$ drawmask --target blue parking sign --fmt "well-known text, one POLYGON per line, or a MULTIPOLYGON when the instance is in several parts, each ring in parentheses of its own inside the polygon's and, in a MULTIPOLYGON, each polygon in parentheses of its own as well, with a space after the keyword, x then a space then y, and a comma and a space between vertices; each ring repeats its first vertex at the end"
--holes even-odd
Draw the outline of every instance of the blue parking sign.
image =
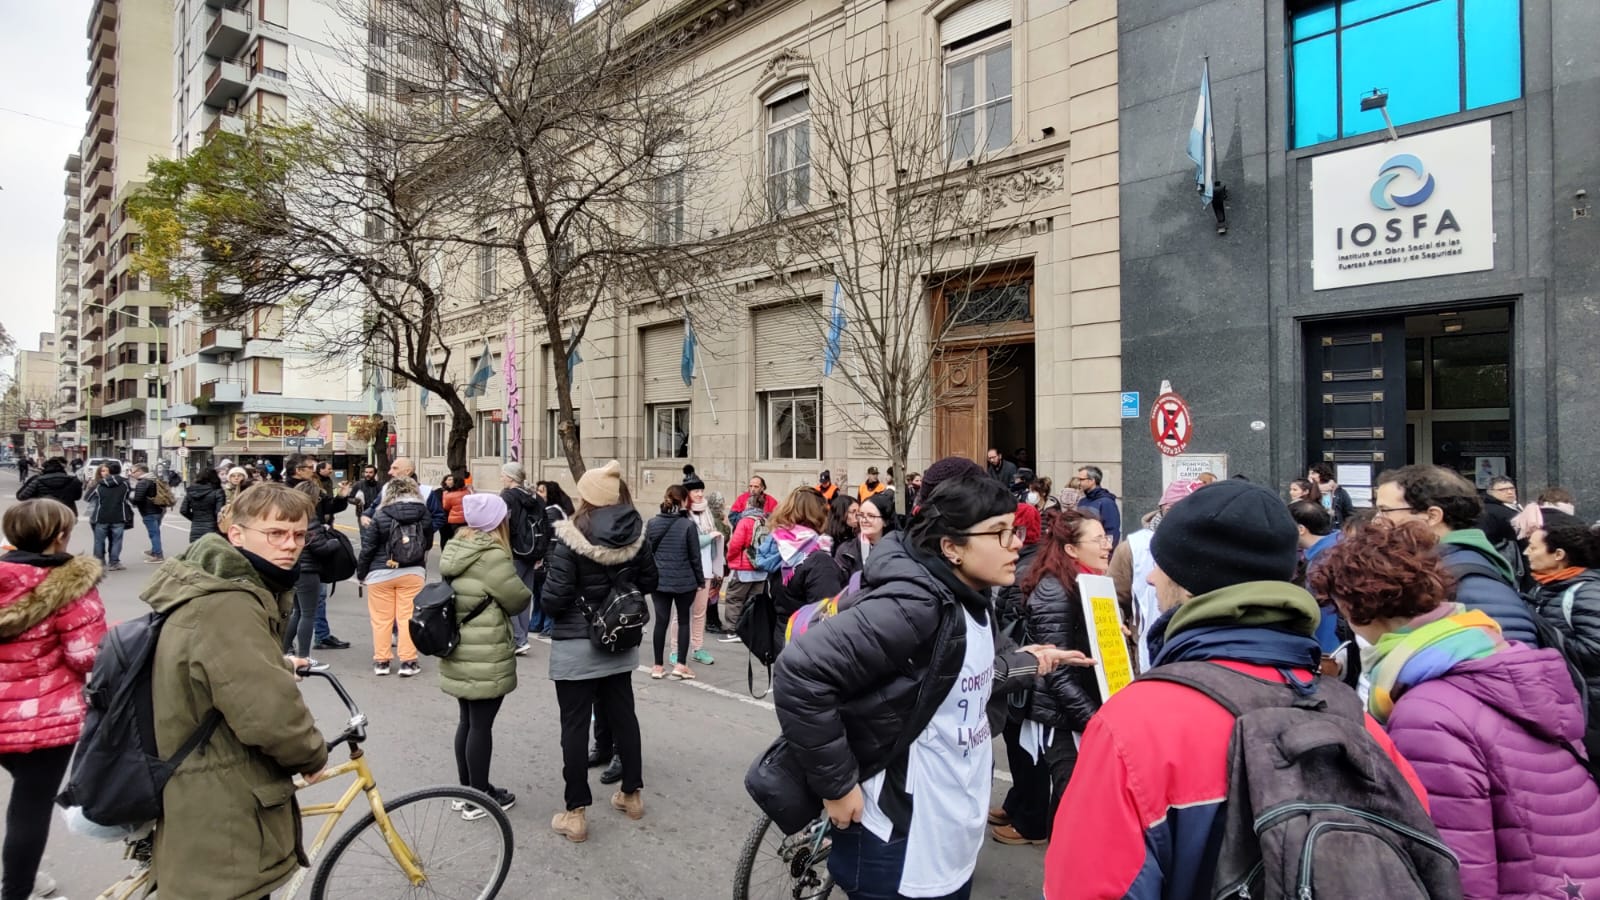
POLYGON ((1140 393, 1136 391, 1125 391, 1120 393, 1121 419, 1140 418, 1140 393))

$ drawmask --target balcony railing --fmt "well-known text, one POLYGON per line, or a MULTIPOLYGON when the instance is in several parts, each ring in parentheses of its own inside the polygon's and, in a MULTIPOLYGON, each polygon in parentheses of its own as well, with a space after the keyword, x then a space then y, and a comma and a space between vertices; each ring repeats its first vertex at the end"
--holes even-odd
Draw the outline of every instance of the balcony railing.
POLYGON ((213 327, 205 330, 200 334, 199 353, 203 356, 213 356, 226 352, 231 353, 241 351, 244 346, 243 333, 239 330, 213 327))
POLYGON ((212 56, 225 59, 235 56, 248 41, 253 22, 252 17, 247 13, 229 9, 220 9, 216 13, 206 33, 206 53, 212 56))
POLYGON ((205 129, 204 134, 204 140, 210 141, 219 133, 226 133, 241 136, 245 134, 245 120, 239 116, 220 111, 205 129))
POLYGON ((205 85, 205 103, 214 107, 226 107, 228 100, 236 100, 243 95, 247 86, 249 76, 245 68, 237 62, 228 60, 219 60, 213 64, 205 85))
POLYGON ((219 379, 200 384, 200 397, 211 403, 220 404, 238 404, 244 402, 244 384, 243 380, 219 379))

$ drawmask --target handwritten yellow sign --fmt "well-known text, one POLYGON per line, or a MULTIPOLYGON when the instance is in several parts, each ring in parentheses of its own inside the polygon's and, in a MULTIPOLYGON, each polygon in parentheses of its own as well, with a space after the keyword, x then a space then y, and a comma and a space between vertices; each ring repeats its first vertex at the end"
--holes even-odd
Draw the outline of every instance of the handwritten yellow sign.
POLYGON ((1099 663, 1095 670, 1102 698, 1106 700, 1133 680, 1134 673, 1125 638, 1120 608, 1113 581, 1107 576, 1082 574, 1078 577, 1077 584, 1089 633, 1092 655, 1099 663))

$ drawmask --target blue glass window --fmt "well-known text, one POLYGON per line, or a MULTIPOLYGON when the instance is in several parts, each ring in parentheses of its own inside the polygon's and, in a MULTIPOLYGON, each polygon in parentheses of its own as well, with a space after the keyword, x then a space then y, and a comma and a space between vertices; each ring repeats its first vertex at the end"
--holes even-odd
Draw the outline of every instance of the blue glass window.
POLYGON ((1361 112, 1360 100, 1377 88, 1389 92, 1387 111, 1397 126, 1518 98, 1522 88, 1520 0, 1290 0, 1292 144, 1297 147, 1380 130, 1385 126, 1380 111, 1361 112))

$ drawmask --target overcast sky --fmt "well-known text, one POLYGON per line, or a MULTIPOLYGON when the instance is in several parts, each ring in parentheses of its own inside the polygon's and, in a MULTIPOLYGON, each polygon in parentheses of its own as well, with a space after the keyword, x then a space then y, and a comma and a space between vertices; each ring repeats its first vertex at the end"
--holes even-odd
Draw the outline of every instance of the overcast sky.
POLYGON ((87 71, 85 30, 92 0, 0 0, 0 157, 0 321, 23 349, 37 349, 39 332, 54 329, 56 238, 62 223, 66 158, 77 150, 86 125, 87 71))

